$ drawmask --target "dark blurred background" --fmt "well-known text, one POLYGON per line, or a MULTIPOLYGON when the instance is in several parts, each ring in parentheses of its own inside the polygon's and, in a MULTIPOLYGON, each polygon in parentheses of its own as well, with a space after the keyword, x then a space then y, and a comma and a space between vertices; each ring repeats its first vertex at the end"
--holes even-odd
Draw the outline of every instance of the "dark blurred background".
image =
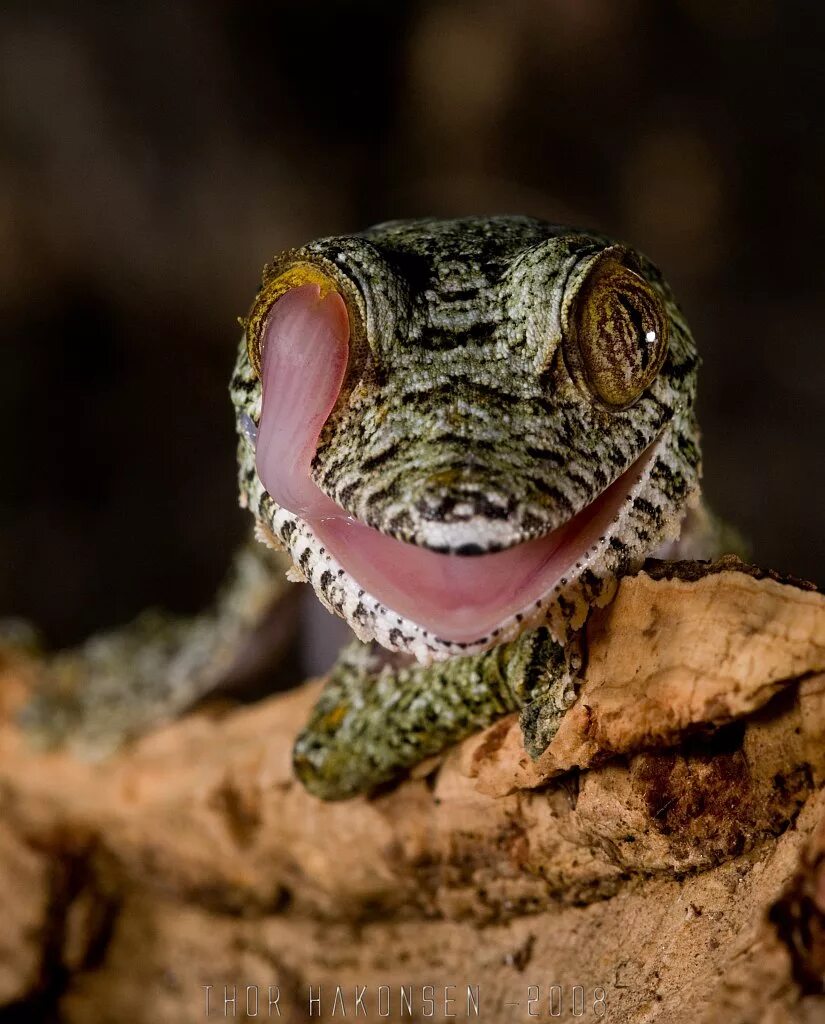
POLYGON ((122 622, 151 602, 185 612, 206 601, 249 523, 236 506, 232 416, 225 389, 239 333, 235 319, 250 303, 262 265, 275 251, 317 236, 355 230, 377 220, 415 215, 519 212, 600 229, 634 243, 662 266, 686 308, 704 357, 700 409, 705 437, 706 490, 714 506, 751 538, 756 561, 824 582, 822 446, 825 409, 822 254, 825 220, 825 19, 822 4, 760 0, 513 0, 506 2, 331 0, 311 4, 267 2, 24 3, 4 0, 0 14, 0 405, 3 441, 0 468, 0 611, 36 619, 51 644, 66 644, 101 626, 122 622))

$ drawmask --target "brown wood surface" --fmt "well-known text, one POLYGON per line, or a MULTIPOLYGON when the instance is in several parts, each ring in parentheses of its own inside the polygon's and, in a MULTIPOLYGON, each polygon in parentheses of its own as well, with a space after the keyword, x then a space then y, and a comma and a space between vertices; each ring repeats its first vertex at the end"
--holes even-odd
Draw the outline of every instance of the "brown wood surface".
POLYGON ((581 695, 539 763, 525 756, 515 723, 505 719, 377 797, 325 805, 306 794, 290 775, 290 745, 318 690, 318 683, 220 714, 202 710, 158 731, 106 761, 92 764, 32 750, 13 722, 38 666, 31 658, 8 650, 2 657, 0 751, 0 1003, 11 1020, 173 1022, 205 1020, 205 985, 211 985, 212 1019, 224 1019, 224 985, 236 993, 235 1018, 243 1017, 247 985, 258 986, 259 1018, 268 1018, 267 988, 278 985, 282 1020, 331 1019, 336 984, 343 986, 347 1018, 354 1017, 354 986, 366 985, 365 1006, 371 1019, 398 1019, 400 985, 411 985, 418 1019, 444 1019, 445 985, 456 985, 456 1017, 466 1019, 463 992, 477 984, 484 1022, 548 1020, 552 984, 560 985, 564 1019, 596 1020, 596 990, 604 989, 605 1021, 620 1022, 764 1024, 825 1022, 825 595, 733 568, 692 577, 641 575, 623 582, 611 607, 595 615, 588 627, 589 663, 581 695), (322 1016, 308 1017, 309 987, 322 987, 322 1016), (434 987, 435 1017, 422 1017, 422 989, 434 987), (393 1014, 379 1018, 378 987, 388 986, 393 1014), (584 1015, 572 1017, 576 985, 584 996, 584 1015))

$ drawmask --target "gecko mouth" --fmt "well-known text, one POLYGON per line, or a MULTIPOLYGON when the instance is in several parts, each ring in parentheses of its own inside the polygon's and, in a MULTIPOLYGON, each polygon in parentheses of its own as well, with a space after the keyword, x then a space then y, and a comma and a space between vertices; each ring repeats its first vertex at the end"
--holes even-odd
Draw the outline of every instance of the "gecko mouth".
POLYGON ((527 611, 559 585, 563 585, 582 571, 588 554, 613 528, 621 509, 645 473, 655 449, 653 445, 591 503, 553 532, 496 553, 473 555, 443 554, 395 539, 357 521, 328 498, 329 506, 323 511, 317 509, 305 519, 324 548, 360 586, 392 612, 432 632, 437 639, 457 643, 477 642, 491 635, 508 619, 527 611))

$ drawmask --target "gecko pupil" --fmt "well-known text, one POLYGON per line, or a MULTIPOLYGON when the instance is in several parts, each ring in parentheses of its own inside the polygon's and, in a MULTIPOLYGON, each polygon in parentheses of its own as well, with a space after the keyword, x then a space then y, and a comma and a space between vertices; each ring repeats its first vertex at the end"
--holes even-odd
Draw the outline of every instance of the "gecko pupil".
POLYGON ((619 292, 616 299, 625 311, 629 322, 629 329, 627 333, 634 343, 631 358, 634 354, 638 357, 642 370, 649 361, 650 349, 647 339, 649 333, 653 333, 655 339, 655 332, 649 332, 646 328, 642 313, 627 294, 619 292))

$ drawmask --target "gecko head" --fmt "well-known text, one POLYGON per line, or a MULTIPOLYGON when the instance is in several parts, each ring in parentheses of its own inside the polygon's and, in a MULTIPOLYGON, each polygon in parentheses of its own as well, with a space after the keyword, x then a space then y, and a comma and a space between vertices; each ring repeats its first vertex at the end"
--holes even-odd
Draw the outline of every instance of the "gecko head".
POLYGON ((264 272, 263 284, 248 316, 232 387, 238 425, 241 499, 255 515, 260 538, 287 549, 301 575, 310 581, 325 605, 346 619, 360 638, 413 654, 424 661, 484 650, 541 621, 560 639, 582 623, 588 605, 608 599, 613 581, 674 535, 699 476, 699 450, 693 410, 697 359, 692 339, 662 275, 644 257, 599 235, 519 217, 391 222, 351 236, 323 239, 279 256, 264 272))

